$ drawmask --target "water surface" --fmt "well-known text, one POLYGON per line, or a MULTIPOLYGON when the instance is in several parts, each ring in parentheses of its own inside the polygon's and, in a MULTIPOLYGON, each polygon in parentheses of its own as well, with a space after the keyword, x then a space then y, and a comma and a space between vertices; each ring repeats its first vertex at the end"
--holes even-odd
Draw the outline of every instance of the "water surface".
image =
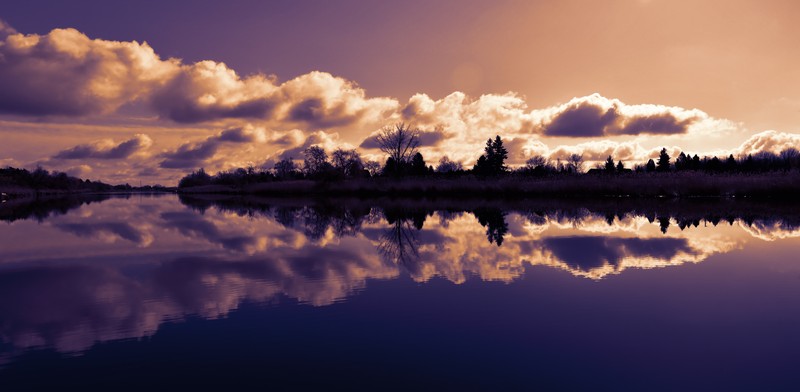
POLYGON ((351 388, 486 389, 791 390, 800 379, 795 369, 800 345, 800 239, 800 222, 793 206, 731 201, 683 202, 651 201, 552 202, 537 201, 281 200, 128 195, 34 202, 11 201, 0 208, 0 385, 19 387, 57 386, 122 387, 250 386, 283 390, 345 385, 351 388))

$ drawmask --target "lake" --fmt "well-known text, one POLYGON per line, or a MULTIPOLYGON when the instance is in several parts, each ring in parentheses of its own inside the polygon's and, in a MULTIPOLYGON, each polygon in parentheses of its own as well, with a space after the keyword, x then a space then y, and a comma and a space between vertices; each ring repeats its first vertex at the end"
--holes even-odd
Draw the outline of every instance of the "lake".
POLYGON ((28 202, 13 199, 0 206, 0 386, 5 390, 75 386, 85 389, 210 388, 226 389, 503 390, 795 390, 800 380, 797 367, 800 344, 800 208, 768 202, 719 200, 674 201, 662 200, 529 201, 348 199, 312 200, 162 195, 100 195, 91 197, 28 202))

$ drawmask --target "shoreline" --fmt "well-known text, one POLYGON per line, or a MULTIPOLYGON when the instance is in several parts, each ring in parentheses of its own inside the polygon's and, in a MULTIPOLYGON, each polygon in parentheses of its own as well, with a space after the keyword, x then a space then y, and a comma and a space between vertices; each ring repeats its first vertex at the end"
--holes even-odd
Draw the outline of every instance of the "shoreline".
POLYGON ((209 194, 256 195, 282 197, 311 196, 315 197, 352 196, 365 198, 388 197, 443 197, 504 199, 550 198, 661 198, 673 199, 696 198, 724 199, 745 198, 796 200, 800 197, 800 173, 796 172, 744 175, 712 175, 697 173, 638 174, 607 176, 601 175, 584 175, 538 178, 511 176, 495 179, 488 179, 469 176, 450 178, 435 177, 350 179, 333 182, 302 180, 290 180, 248 184, 240 186, 208 185, 177 189, 178 194, 209 194))

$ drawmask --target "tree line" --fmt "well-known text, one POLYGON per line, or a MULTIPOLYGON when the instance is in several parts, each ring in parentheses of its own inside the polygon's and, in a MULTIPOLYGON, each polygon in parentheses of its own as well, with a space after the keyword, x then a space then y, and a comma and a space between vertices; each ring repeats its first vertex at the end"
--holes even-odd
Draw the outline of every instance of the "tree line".
MULTIPOLYGON (((531 156, 523 166, 511 169, 507 164, 508 152, 500 136, 487 140, 483 153, 471 169, 465 169, 462 163, 443 156, 435 166, 426 162, 419 149, 421 131, 402 122, 382 128, 375 138, 379 148, 388 157, 384 163, 363 159, 357 150, 337 148, 330 155, 320 146, 310 146, 303 151, 302 164, 298 164, 293 157, 286 157, 275 163, 271 169, 239 168, 208 175, 202 168, 183 177, 178 184, 182 188, 207 185, 242 186, 248 184, 275 181, 305 179, 319 181, 332 181, 354 178, 442 177, 447 178, 469 175, 481 178, 488 178, 512 175, 527 177, 537 177, 584 174, 585 160, 582 154, 571 154, 562 159, 553 160, 540 155, 531 156)), ((656 160, 650 158, 647 162, 627 167, 626 163, 609 155, 606 161, 585 172, 592 175, 620 175, 628 173, 661 173, 690 171, 715 174, 720 173, 757 173, 794 170, 800 169, 800 151, 791 147, 778 154, 765 151, 737 158, 732 155, 725 158, 692 155, 682 152, 673 160, 664 147, 656 160)))
POLYGON ((133 187, 127 184, 123 185, 112 185, 97 181, 84 180, 56 171, 51 172, 40 167, 32 171, 22 168, 8 167, 0 170, 0 187, 17 187, 36 190, 85 191, 98 191, 129 190, 133 187))

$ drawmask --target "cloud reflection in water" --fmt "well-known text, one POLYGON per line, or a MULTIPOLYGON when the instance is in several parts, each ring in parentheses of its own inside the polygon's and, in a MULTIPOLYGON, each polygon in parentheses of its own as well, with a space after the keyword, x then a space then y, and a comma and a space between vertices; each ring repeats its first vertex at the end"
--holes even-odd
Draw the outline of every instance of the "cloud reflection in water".
POLYGON ((402 273, 421 283, 437 277, 459 284, 470 278, 511 282, 526 273, 526 267, 539 265, 557 268, 577 276, 598 279, 633 268, 652 268, 700 262, 712 255, 744 246, 750 233, 755 238, 774 240, 797 235, 798 227, 791 218, 779 220, 765 216, 736 217, 737 226, 716 226, 723 218, 640 210, 605 211, 585 208, 541 208, 537 206, 503 209, 496 206, 449 207, 379 204, 371 206, 355 202, 310 205, 288 204, 284 201, 251 201, 183 199, 183 206, 175 198, 113 199, 101 203, 75 204, 58 216, 38 211, 33 221, 12 214, 2 231, 4 255, 0 261, 0 338, 15 351, 36 347, 52 347, 61 352, 75 353, 90 348, 95 342, 151 336, 163 322, 198 315, 204 318, 222 318, 245 302, 267 303, 288 299, 316 306, 331 305, 366 287, 369 280, 398 278, 402 273))

